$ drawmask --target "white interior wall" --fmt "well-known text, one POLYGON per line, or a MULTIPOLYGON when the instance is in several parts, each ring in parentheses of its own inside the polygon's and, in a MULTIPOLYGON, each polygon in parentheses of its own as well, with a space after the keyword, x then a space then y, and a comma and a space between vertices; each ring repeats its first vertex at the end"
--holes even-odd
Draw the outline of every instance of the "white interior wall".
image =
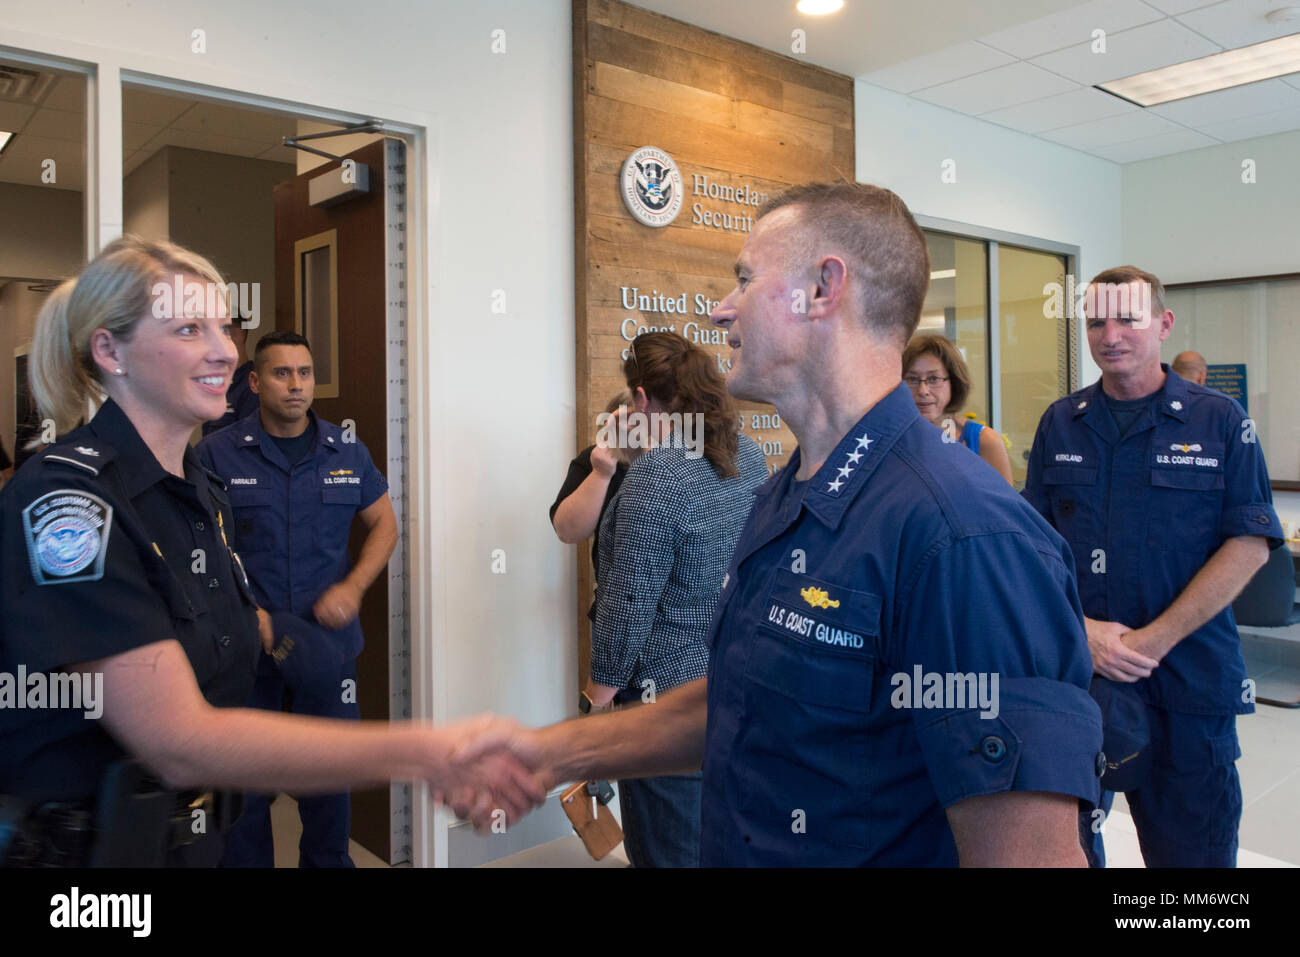
MULTIPOLYGON (((572 85, 570 5, 566 0, 427 2, 320 0, 308 7, 237 0, 195 7, 156 0, 103 8, 73 0, 50 0, 37 5, 8 5, 0 29, 0 44, 161 76, 388 119, 428 118, 431 161, 424 170, 423 205, 407 210, 429 256, 412 277, 430 307, 410 360, 412 400, 427 394, 428 407, 412 409, 413 478, 424 487, 411 509, 433 538, 429 560, 414 556, 413 601, 429 601, 431 633, 412 636, 425 650, 414 661, 434 661, 432 715, 442 720, 488 709, 544 724, 571 713, 576 696, 575 550, 556 541, 546 514, 574 450, 572 85), (506 553, 506 574, 491 572, 493 549, 506 553), (492 314, 493 291, 506 293, 507 313, 492 314), (206 53, 193 52, 193 30, 205 30, 206 53), (500 30, 506 52, 492 53, 493 32, 500 30)), ((101 145, 108 159, 120 140, 108 134, 101 145)))
MULTIPOLYGON (((1104 268, 1118 264, 1121 251, 1121 174, 1119 165, 1080 152, 859 81, 855 89, 857 180, 889 187, 901 196, 913 213, 1079 246, 1078 271, 1085 280, 1104 268), (956 182, 944 182, 945 163, 951 160, 956 182)), ((1089 354, 1080 329, 1080 384, 1094 381, 1100 373, 1089 354)))
MULTIPOLYGON (((1300 130, 1127 164, 1123 168, 1123 247, 1125 260, 1157 274, 1166 284, 1300 272, 1300 130), (1243 162, 1253 160, 1254 183, 1243 182, 1243 162)), ((1274 492, 1275 508, 1292 530, 1300 523, 1300 492, 1274 492)), ((1300 388, 1295 377, 1274 377, 1270 387, 1292 389, 1292 408, 1300 404, 1300 388)), ((1279 321, 1297 321, 1284 315, 1279 321)))

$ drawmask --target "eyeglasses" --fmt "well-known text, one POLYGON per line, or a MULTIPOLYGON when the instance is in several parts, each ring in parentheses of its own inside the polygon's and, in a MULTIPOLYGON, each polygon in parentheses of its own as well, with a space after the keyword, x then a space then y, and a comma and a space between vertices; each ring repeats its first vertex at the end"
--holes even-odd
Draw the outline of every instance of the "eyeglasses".
POLYGON ((949 377, 941 377, 936 375, 933 375, 923 378, 915 376, 904 376, 902 381, 906 382, 910 389, 915 390, 919 389, 922 384, 933 390, 941 383, 949 381, 949 377))

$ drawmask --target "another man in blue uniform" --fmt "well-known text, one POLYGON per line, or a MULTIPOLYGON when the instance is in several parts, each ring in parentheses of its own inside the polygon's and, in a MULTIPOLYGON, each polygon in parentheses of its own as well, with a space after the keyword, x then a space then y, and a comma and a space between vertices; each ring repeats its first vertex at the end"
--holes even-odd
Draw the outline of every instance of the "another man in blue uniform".
MULTIPOLYGON (((397 541, 397 529, 385 478, 375 467, 366 448, 351 432, 318 418, 310 409, 314 388, 312 356, 306 339, 297 333, 278 331, 264 335, 257 345, 251 385, 261 404, 258 412, 203 440, 198 447, 199 458, 226 483, 236 519, 236 542, 260 604, 272 611, 286 611, 323 625, 340 644, 343 669, 332 694, 295 694, 290 708, 294 713, 359 720, 355 661, 364 641, 357 617, 364 592, 385 568, 397 541), (354 516, 367 528, 357 565, 349 566, 348 541, 354 516)), ((300 847, 300 867, 349 866, 350 799, 346 794, 299 799, 303 831, 300 847)), ((274 866, 268 795, 247 795, 244 814, 229 838, 225 862, 229 866, 274 866)), ((280 711, 286 685, 273 657, 261 657, 253 706, 280 711)))
MULTIPOLYGON (((1254 425, 1234 399, 1186 381, 1160 362, 1160 346, 1172 329, 1175 315, 1164 306, 1164 290, 1156 276, 1129 265, 1098 274, 1087 293, 1086 327, 1091 354, 1102 371, 1100 381, 1052 404, 1041 419, 1031 453, 1024 495, 1071 544, 1090 648, 1095 673, 1118 682, 1133 683, 1147 707, 1152 765, 1144 782, 1126 794, 1147 866, 1235 866, 1241 805, 1235 714, 1254 712, 1253 697, 1230 604, 1284 537, 1272 504, 1268 475, 1254 425)), ((1099 832, 1092 842, 1096 863, 1104 862, 1099 832)), ((1114 795, 1107 790, 1102 806, 1108 811, 1114 795)))
POLYGON ((701 865, 1084 865, 1075 830, 1080 799, 1091 806, 1099 795, 1100 714, 1087 692, 1090 665, 1068 549, 1062 539, 994 473, 951 444, 921 418, 901 376, 901 352, 916 327, 930 276, 924 237, 899 197, 863 184, 814 185, 791 189, 767 203, 736 262, 737 285, 710 317, 727 331, 732 349, 728 391, 740 398, 773 403, 800 442, 789 464, 760 489, 723 584, 711 631, 709 675, 637 709, 482 741, 477 748, 509 747, 553 780, 681 773, 703 766, 701 865))
POLYGON ((253 370, 253 362, 246 358, 247 331, 239 322, 235 322, 231 329, 231 338, 238 352, 239 364, 232 375, 231 383, 227 390, 226 411, 220 419, 205 423, 202 427, 202 433, 205 437, 251 415, 258 410, 258 396, 251 390, 250 375, 253 370))

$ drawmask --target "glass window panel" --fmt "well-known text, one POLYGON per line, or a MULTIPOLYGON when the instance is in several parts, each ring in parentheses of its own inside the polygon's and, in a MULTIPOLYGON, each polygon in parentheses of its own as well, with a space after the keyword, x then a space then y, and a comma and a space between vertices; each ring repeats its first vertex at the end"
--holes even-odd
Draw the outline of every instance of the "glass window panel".
POLYGON ((988 421, 990 405, 989 391, 987 249, 985 242, 926 230, 926 239, 931 259, 931 279, 917 334, 941 334, 952 340, 964 354, 973 385, 964 410, 983 421, 988 421))
POLYGON ((1026 476, 1027 458, 1041 415, 1054 400, 1068 393, 1068 320, 1044 318, 1044 287, 1051 283, 1065 284, 1066 262, 1062 256, 999 244, 998 251, 1001 432, 1009 447, 1013 475, 1017 488, 1022 488, 1026 476))
POLYGON ((1166 306, 1174 312, 1175 320, 1170 336, 1162 346, 1162 361, 1170 363, 1179 352, 1191 349, 1202 354, 1209 365, 1245 365, 1245 404, 1249 415, 1255 420, 1257 437, 1262 444, 1271 479, 1300 481, 1300 418, 1294 413, 1300 398, 1297 382, 1297 358, 1300 354, 1300 278, 1213 285, 1187 286, 1167 290, 1166 306))

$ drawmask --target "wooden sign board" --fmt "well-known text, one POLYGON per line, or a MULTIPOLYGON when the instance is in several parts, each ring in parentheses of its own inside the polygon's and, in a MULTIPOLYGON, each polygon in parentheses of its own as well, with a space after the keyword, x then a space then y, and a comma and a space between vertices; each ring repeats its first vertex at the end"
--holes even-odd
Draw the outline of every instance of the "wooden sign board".
MULTIPOLYGON (((579 449, 595 440, 597 416, 626 385, 621 369, 631 340, 643 331, 666 330, 685 336, 713 355, 724 375, 730 364, 725 333, 708 322, 708 312, 734 288, 733 265, 764 199, 791 184, 855 178, 853 79, 614 0, 573 0, 574 84, 576 383, 579 449), (647 146, 667 155, 680 174, 680 196, 665 196, 658 177, 665 164, 643 158, 640 184, 667 207, 680 202, 676 216, 665 226, 646 225, 635 217, 624 197, 624 167, 633 153, 647 146)), ((786 463, 794 448, 794 438, 771 407, 742 402, 743 432, 762 446, 771 471, 786 463)), ((590 559, 584 548, 579 564, 580 658, 583 681, 588 673, 588 610, 592 591, 590 559)))

